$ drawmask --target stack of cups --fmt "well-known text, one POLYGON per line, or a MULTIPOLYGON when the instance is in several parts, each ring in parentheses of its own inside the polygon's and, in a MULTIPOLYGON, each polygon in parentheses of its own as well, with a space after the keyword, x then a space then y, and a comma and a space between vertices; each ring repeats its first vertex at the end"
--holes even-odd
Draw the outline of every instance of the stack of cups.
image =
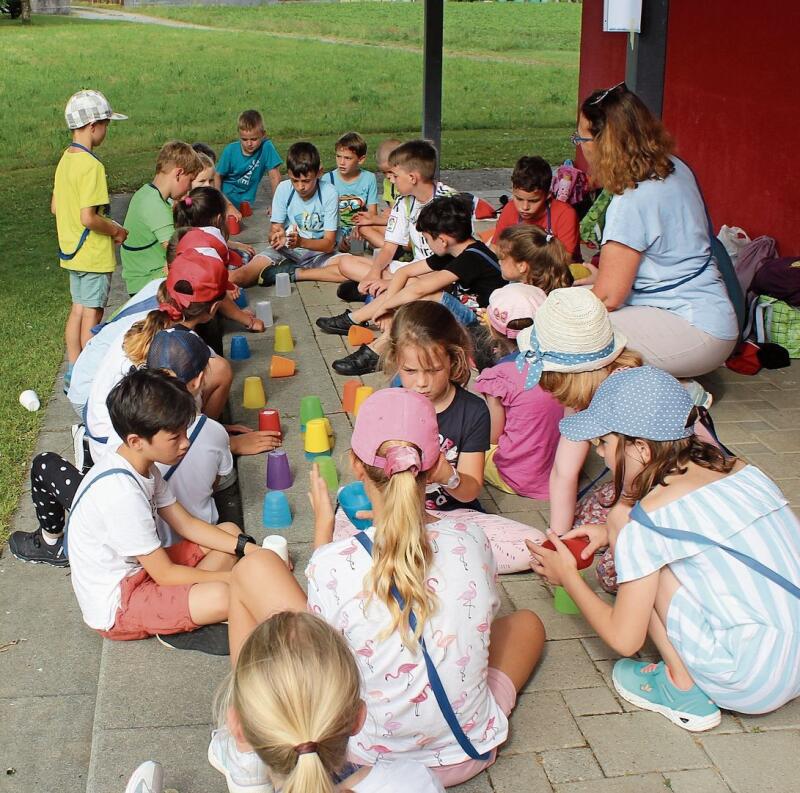
POLYGON ((307 423, 311 420, 324 418, 320 397, 313 395, 302 397, 300 405, 300 428, 301 432, 305 432, 307 423))

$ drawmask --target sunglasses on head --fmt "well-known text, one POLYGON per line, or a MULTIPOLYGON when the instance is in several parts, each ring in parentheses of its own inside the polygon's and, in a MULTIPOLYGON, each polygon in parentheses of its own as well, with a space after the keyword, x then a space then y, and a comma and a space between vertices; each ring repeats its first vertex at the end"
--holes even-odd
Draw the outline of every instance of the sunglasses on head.
POLYGON ((611 93, 616 91, 621 88, 623 92, 628 90, 626 85, 624 81, 623 81, 609 88, 604 91, 595 99, 588 103, 591 107, 599 104, 605 100, 611 93))

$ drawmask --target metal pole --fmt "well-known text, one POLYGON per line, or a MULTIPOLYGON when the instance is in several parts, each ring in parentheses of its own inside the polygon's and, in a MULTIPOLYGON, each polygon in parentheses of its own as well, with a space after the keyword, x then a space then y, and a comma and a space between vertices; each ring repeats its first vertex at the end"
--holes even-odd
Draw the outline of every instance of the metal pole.
POLYGON ((423 107, 422 136, 433 142, 441 156, 442 81, 444 5, 442 0, 425 0, 424 10, 423 83, 423 107))
POLYGON ((634 34, 632 47, 628 44, 627 49, 625 81, 627 86, 639 96, 654 115, 661 117, 663 106, 664 84, 669 8, 669 0, 644 0, 642 10, 642 34, 634 34))

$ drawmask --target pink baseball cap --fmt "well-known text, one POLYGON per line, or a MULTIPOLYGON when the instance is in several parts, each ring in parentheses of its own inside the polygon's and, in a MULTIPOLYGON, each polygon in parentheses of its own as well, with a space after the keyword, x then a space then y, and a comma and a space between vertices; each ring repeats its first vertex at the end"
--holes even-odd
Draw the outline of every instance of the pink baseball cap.
POLYGON ((434 467, 438 460, 440 451, 438 422, 432 402, 424 396, 402 388, 386 388, 373 393, 360 406, 351 440, 351 448, 358 458, 366 464, 381 468, 390 476, 394 473, 415 468, 426 471, 434 467), (392 440, 413 443, 421 452, 421 456, 407 447, 398 447, 385 457, 378 456, 378 451, 383 443, 392 440))
POLYGON ((526 318, 533 319, 537 310, 546 299, 546 295, 541 288, 530 285, 518 283, 512 283, 492 292, 487 310, 487 316, 490 323, 498 332, 510 339, 515 339, 521 330, 508 329, 508 323, 513 320, 526 318))

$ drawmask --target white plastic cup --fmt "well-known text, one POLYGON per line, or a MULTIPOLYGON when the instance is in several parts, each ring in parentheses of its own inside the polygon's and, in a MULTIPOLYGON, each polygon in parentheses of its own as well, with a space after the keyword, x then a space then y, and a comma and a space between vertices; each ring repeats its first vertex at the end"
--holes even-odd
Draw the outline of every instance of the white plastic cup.
POLYGON ((275 286, 275 293, 277 297, 289 297, 291 294, 291 286, 290 275, 287 273, 280 273, 276 275, 275 286))
POLYGON ((19 399, 20 404, 27 410, 31 412, 35 412, 39 410, 40 406, 40 402, 38 396, 34 390, 25 390, 20 394, 19 399))
POLYGON ((265 327, 271 327, 273 324, 273 315, 270 301, 261 301, 257 303, 256 302, 255 311, 257 317, 264 322, 265 327))
POLYGON ((288 565, 289 561, 288 546, 287 540, 284 536, 278 535, 268 535, 263 541, 262 548, 273 551, 275 553, 282 559, 284 563, 288 565))

